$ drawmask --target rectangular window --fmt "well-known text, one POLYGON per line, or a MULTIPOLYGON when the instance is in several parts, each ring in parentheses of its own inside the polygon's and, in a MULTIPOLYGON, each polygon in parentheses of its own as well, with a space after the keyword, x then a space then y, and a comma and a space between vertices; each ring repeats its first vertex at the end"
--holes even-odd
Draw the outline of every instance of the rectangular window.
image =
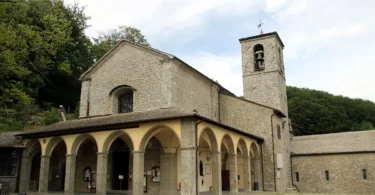
POLYGON ((329 179, 329 171, 327 169, 325 172, 325 177, 328 182, 329 179))
POLYGON ((5 149, 0 152, 0 176, 16 176, 17 174, 17 170, 19 151, 17 150, 9 149, 5 149))
POLYGON ((296 180, 296 182, 299 182, 299 172, 295 172, 296 180))
POLYGON ((280 141, 281 139, 281 130, 280 125, 277 125, 277 136, 280 141))

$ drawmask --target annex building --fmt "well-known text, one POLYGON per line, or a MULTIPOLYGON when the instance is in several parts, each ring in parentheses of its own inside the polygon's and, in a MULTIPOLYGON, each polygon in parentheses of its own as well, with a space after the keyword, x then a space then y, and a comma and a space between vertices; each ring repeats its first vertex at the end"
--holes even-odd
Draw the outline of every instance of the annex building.
POLYGON ((86 193, 106 194, 111 193, 177 195, 191 195, 203 192, 220 195, 225 191, 233 193, 251 191, 303 192, 340 193, 375 193, 375 175, 373 161, 375 157, 374 131, 329 135, 294 137, 288 117, 288 113, 283 55, 284 45, 277 33, 273 32, 241 39, 242 65, 244 96, 240 98, 173 55, 148 47, 125 40, 121 41, 80 77, 82 83, 79 119, 61 122, 35 130, 0 135, 0 182, 9 181, 11 191, 48 193, 61 192, 65 194, 86 193))

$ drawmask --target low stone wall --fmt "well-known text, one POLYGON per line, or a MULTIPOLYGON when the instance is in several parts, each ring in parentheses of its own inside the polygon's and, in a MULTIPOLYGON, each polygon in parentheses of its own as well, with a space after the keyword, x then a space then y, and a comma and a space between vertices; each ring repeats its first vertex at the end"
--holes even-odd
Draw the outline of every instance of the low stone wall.
POLYGON ((5 182, 9 182, 9 193, 14 193, 16 192, 17 178, 15 177, 0 177, 0 183, 5 182))

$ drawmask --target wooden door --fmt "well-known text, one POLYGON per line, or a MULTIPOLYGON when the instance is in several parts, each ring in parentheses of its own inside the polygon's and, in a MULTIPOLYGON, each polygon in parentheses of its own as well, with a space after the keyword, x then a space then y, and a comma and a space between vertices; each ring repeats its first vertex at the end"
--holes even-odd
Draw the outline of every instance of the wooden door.
POLYGON ((230 175, 229 170, 222 170, 222 190, 229 191, 230 189, 230 175))

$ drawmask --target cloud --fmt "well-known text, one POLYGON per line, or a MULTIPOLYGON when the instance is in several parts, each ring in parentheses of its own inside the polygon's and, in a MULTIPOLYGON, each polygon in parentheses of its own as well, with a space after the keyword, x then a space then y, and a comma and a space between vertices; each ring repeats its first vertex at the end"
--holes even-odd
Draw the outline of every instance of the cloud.
MULTIPOLYGON (((96 36, 97 31, 102 31, 122 25, 129 25, 140 29, 153 46, 161 50, 168 48, 168 52, 176 54, 198 70, 217 80, 224 86, 238 95, 242 95, 241 53, 239 51, 239 45, 224 43, 223 39, 229 39, 223 35, 218 35, 217 29, 239 37, 256 35, 258 31, 255 24, 261 19, 265 23, 264 32, 278 31, 285 45, 284 55, 288 85, 324 90, 335 94, 368 99, 375 101, 375 90, 371 90, 375 79, 371 74, 374 70, 375 60, 373 56, 375 49, 375 42, 373 38, 375 31, 375 13, 373 9, 375 5, 375 1, 371 0, 354 1, 350 0, 234 0, 155 0, 151 1, 109 0, 105 1, 93 0, 79 0, 81 5, 87 5, 86 13, 93 18, 88 22, 93 26, 86 31, 89 36, 96 36), (213 44, 210 49, 205 40, 208 36, 213 44), (180 51, 181 46, 188 48, 180 51), (203 50, 202 42, 206 43, 203 50)), ((65 3, 71 3, 75 0, 65 0, 65 3)))

